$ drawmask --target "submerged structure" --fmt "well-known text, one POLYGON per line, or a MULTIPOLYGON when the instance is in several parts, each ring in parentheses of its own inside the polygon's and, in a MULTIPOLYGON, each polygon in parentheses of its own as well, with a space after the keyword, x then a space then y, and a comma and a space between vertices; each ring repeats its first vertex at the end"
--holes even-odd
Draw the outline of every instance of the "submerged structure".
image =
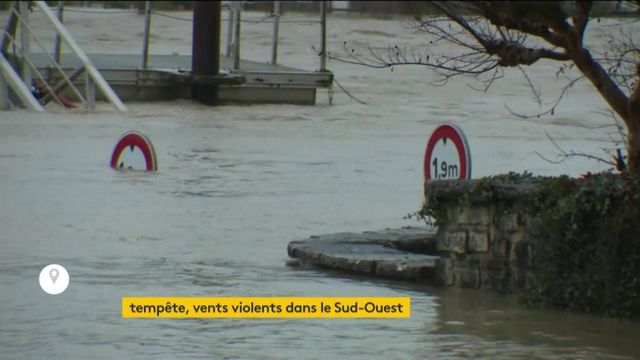
POLYGON ((209 105, 225 103, 278 103, 315 104, 317 89, 330 88, 333 82, 333 74, 326 69, 326 7, 322 5, 320 18, 321 30, 320 68, 315 72, 279 65, 277 61, 280 3, 276 1, 270 18, 273 23, 272 54, 270 64, 240 59, 240 51, 242 2, 228 2, 229 15, 224 56, 221 52, 221 2, 195 2, 193 12, 193 42, 191 55, 165 54, 149 54, 150 27, 153 3, 145 1, 143 45, 140 54, 127 54, 85 53, 64 26, 64 2, 60 2, 56 13, 44 1, 26 2, 16 1, 9 11, 0 50, 0 109, 6 110, 19 107, 44 112, 43 106, 52 101, 59 102, 59 93, 79 102, 87 109, 94 109, 96 100, 108 101, 119 111, 126 111, 125 101, 149 101, 191 98, 209 105), (40 11, 55 33, 55 43, 50 50, 31 24, 30 12, 40 11), (41 84, 44 91, 34 91, 34 84, 41 84), (60 51, 64 45, 66 52, 60 51))

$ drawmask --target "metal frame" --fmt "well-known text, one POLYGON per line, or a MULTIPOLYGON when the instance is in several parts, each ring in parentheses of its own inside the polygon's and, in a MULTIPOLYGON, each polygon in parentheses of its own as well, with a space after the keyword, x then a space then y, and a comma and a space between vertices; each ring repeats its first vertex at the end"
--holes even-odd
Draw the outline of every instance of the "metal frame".
POLYGON ((7 59, 0 53, 0 91, 3 93, 1 98, 6 99, 6 104, 3 99, 2 109, 9 109, 10 106, 9 101, 7 85, 13 90, 24 105, 30 110, 40 112, 44 112, 44 108, 33 95, 30 90, 23 81, 23 80, 15 71, 7 59))
MULTIPOLYGON (((74 53, 80 60, 83 64, 88 77, 94 82, 97 87, 109 102, 121 112, 126 112, 127 108, 126 107, 101 75, 87 56, 64 26, 53 13, 44 1, 35 1, 34 3, 39 7, 50 21, 57 31, 74 53)), ((89 99, 89 103, 95 102, 95 96, 93 99, 89 99)))
MULTIPOLYGON (((32 37, 52 62, 54 68, 60 73, 62 77, 70 86, 76 96, 80 99, 82 103, 86 105, 87 103, 86 99, 82 96, 79 90, 75 87, 70 78, 66 75, 58 61, 55 60, 52 55, 48 53, 39 37, 25 21, 24 23, 25 31, 21 32, 20 37, 32 37)), ((50 86, 34 64, 32 56, 30 56, 30 49, 26 49, 19 47, 14 47, 14 54, 20 58, 23 64, 23 70, 28 67, 30 74, 34 74, 43 83, 51 94, 52 90, 50 86)), ((8 43, 16 43, 17 39, 7 32, 4 37, 9 40, 8 43)), ((15 10, 15 6, 11 14, 17 18, 20 22, 19 12, 15 10)), ((30 89, 32 81, 25 81, 24 76, 22 80, 30 89)), ((80 71, 84 71, 84 67, 80 67, 80 71)), ((55 98, 59 102, 57 98, 55 98)))
POLYGON ((242 1, 235 1, 231 3, 231 8, 233 12, 233 18, 234 24, 233 29, 233 71, 240 71, 240 43, 241 23, 241 19, 242 1))
POLYGON ((274 5, 272 15, 274 18, 273 30, 272 43, 272 51, 271 64, 276 65, 277 63, 278 48, 279 34, 279 28, 281 13, 281 6, 280 1, 274 1, 274 5))
MULTIPOLYGON (((69 86, 84 103, 88 109, 95 109, 95 95, 96 87, 115 108, 122 112, 126 112, 127 108, 112 89, 58 18, 43 0, 31 2, 35 7, 39 8, 56 31, 56 49, 53 56, 49 54, 54 66, 61 74, 67 84, 57 84, 56 89, 69 86), (58 52, 61 45, 60 40, 64 40, 68 46, 82 64, 80 71, 85 73, 85 97, 83 98, 68 76, 61 68, 60 63, 54 56, 58 57, 58 52)), ((38 37, 33 31, 29 23, 29 2, 23 1, 16 1, 12 9, 9 21, 2 40, 2 50, 0 62, 0 69, 2 73, 2 78, 0 82, 0 92, 5 86, 5 82, 18 96, 24 105, 35 111, 43 111, 41 104, 31 93, 32 73, 39 79, 44 81, 42 74, 34 67, 30 57, 31 38, 34 38, 40 47, 44 47, 38 37), (17 74, 5 56, 11 43, 15 44, 13 48, 19 51, 22 77, 16 77, 17 74), (16 48, 15 32, 19 24, 20 31, 20 49, 16 48)), ((44 83, 50 93, 54 91, 45 81, 44 83)), ((7 108, 7 104, 1 104, 3 108, 7 108)), ((76 70, 73 77, 78 75, 76 70)))
POLYGON ((151 19, 152 1, 145 1, 145 22, 143 40, 143 45, 141 65, 141 69, 147 69, 148 65, 149 51, 150 31, 151 19))

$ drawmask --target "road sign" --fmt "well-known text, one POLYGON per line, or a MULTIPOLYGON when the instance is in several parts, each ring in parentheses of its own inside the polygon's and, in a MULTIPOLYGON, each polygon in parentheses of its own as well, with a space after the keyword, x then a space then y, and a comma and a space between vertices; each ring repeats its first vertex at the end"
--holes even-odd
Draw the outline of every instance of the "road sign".
POLYGON ((429 179, 433 180, 456 179, 471 179, 471 160, 469 147, 463 132, 460 128, 453 124, 445 123, 437 127, 433 132, 428 141, 424 161, 424 172, 425 180, 429 179))
POLYGON ((111 159, 111 167, 115 169, 157 171, 157 161, 154 148, 150 140, 144 135, 138 132, 132 131, 126 133, 120 138, 115 147, 111 159))

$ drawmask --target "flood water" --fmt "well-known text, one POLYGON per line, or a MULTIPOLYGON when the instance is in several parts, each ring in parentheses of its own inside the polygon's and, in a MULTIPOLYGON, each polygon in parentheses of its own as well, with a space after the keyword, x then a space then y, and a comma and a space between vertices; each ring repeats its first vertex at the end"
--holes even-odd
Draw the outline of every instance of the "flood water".
MULTIPOLYGON (((545 134, 545 130, 568 149, 601 155, 600 148, 612 145, 606 130, 589 128, 611 122, 595 112, 606 107, 586 84, 577 85, 552 117, 533 120, 518 119, 505 110, 504 103, 525 111, 538 110, 520 74, 510 73, 485 94, 470 89, 463 78, 443 88, 428 85, 432 75, 424 68, 397 68, 392 72, 329 62, 329 67, 343 86, 368 104, 359 104, 337 89, 331 106, 326 91, 319 92, 316 106, 268 105, 207 107, 186 100, 152 104, 129 103, 129 113, 119 114, 103 103, 94 114, 53 108, 45 115, 22 111, 0 112, 0 359, 142 359, 211 358, 256 359, 385 358, 628 359, 640 357, 638 323, 546 310, 520 309, 515 298, 482 291, 437 288, 343 275, 339 273, 285 266, 287 242, 315 234, 417 225, 403 216, 418 209, 422 198, 422 158, 427 136, 436 124, 448 120, 463 127, 472 150, 474 178, 512 170, 546 174, 571 174, 606 169, 606 165, 577 158, 556 166, 537 157, 536 151, 552 157, 555 151, 545 134), (411 296, 411 319, 303 319, 269 320, 260 319, 154 320, 121 319, 121 296, 411 296), (159 166, 158 173, 117 172, 107 167, 116 140, 128 130, 140 130, 154 142, 159 166), (71 276, 70 287, 58 297, 45 294, 38 285, 40 268, 51 263, 63 264, 71 276)), ((66 17, 72 32, 89 51, 129 52, 139 44, 139 32, 112 34, 112 22, 117 18, 124 28, 143 27, 139 15, 126 13, 102 14, 69 12, 66 17)), ((384 46, 390 43, 424 44, 424 36, 404 29, 402 19, 378 20, 330 16, 330 47, 338 51, 344 40, 384 46)), ((318 64, 309 47, 319 38, 319 28, 292 23, 282 28, 281 60, 284 64, 313 70, 318 64)), ((152 53, 188 52, 190 22, 158 17, 154 19, 152 53)), ((269 58, 270 24, 245 24, 243 57, 265 61, 269 58)), ((543 62, 532 76, 552 92, 558 90, 552 73, 556 64, 543 62)), ((592 41, 599 41, 606 27, 595 28, 592 41)), ((188 18, 188 11, 173 14, 188 18)))

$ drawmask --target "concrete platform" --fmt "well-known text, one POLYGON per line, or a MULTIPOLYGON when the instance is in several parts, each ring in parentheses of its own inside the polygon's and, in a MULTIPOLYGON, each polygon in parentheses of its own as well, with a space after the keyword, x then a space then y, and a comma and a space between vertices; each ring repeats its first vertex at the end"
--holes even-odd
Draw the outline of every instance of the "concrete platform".
MULTIPOLYGON (((141 69, 140 55, 124 54, 86 54, 123 101, 149 101, 191 98, 191 86, 197 84, 219 85, 219 96, 221 103, 276 103, 315 104, 316 89, 330 87, 334 75, 330 72, 319 72, 307 71, 279 65, 274 65, 245 60, 240 61, 240 70, 234 73, 232 59, 221 56, 221 75, 215 78, 196 78, 191 75, 191 55, 149 55, 148 69, 141 69)), ((61 77, 53 67, 49 56, 45 54, 32 54, 32 60, 37 68, 44 74, 49 74, 52 82, 58 81, 61 77)), ((69 75, 82 64, 72 54, 63 54, 61 61, 62 69, 69 75)), ((76 82, 79 86, 83 86, 82 75, 76 82)))
POLYGON ((302 264, 318 266, 366 275, 415 281, 431 284, 438 284, 439 280, 436 268, 439 256, 435 255, 436 249, 435 229, 419 227, 406 227, 398 229, 388 229, 358 233, 341 233, 313 236, 308 239, 289 242, 287 249, 289 256, 299 260, 302 264))

